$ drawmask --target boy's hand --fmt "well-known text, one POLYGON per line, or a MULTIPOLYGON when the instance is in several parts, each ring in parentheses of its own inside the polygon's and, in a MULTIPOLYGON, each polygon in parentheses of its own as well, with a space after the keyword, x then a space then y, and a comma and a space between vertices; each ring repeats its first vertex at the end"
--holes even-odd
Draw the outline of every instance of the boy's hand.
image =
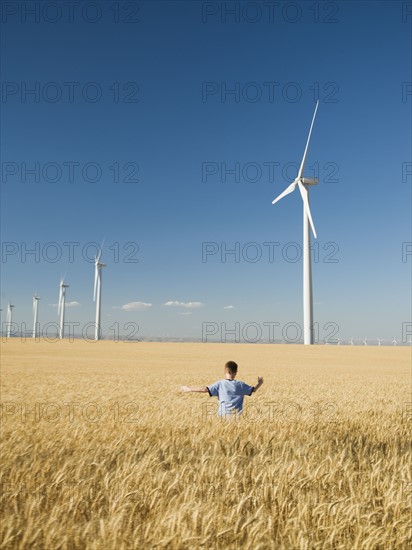
POLYGON ((264 382, 263 377, 258 377, 258 382, 256 386, 255 385, 253 390, 254 392, 256 391, 260 388, 263 383, 264 382))

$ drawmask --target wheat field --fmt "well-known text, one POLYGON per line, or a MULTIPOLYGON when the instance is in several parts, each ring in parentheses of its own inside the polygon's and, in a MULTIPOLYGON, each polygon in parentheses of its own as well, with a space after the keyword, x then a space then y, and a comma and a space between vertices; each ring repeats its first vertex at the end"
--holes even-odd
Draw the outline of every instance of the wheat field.
POLYGON ((125 549, 300 549, 410 549, 412 495, 410 430, 411 426, 411 348, 401 347, 304 346, 255 344, 145 343, 66 341, 52 343, 14 340, 4 341, 1 348, 2 388, 1 548, 14 549, 120 550, 125 549), (266 380, 260 390, 246 399, 243 418, 227 421, 216 417, 217 400, 205 394, 181 394, 179 385, 206 385, 222 378, 224 362, 234 359, 239 365, 238 379, 254 385, 259 374, 266 380))

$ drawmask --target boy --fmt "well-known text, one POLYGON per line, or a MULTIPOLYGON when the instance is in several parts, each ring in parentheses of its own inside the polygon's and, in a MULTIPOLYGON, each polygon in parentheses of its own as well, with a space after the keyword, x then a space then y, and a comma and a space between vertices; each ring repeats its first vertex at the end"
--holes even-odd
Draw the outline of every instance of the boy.
POLYGON ((263 378, 258 376, 258 383, 254 387, 250 386, 244 382, 235 380, 237 373, 238 365, 233 361, 228 361, 225 365, 224 371, 226 379, 220 380, 209 386, 192 388, 187 386, 181 386, 181 390, 185 392, 194 392, 209 393, 210 396, 217 396, 219 400, 218 416, 223 416, 230 415, 233 413, 242 414, 244 395, 251 396, 252 393, 257 391, 263 383, 263 378))

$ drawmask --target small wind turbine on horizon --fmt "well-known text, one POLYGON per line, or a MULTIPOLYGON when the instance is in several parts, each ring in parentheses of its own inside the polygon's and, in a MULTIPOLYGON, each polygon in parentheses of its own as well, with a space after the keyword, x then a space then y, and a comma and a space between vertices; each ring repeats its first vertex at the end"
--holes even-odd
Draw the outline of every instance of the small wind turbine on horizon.
POLYGON ((59 288, 60 288, 59 294, 58 309, 58 315, 60 315, 59 338, 62 339, 64 338, 64 325, 65 309, 65 305, 66 289, 70 286, 64 283, 64 278, 62 278, 60 282, 59 288))
POLYGON ((33 296, 33 316, 34 314, 33 332, 32 337, 37 339, 38 333, 38 303, 40 299, 36 292, 33 296))
POLYGON ((315 238, 317 237, 311 214, 309 203, 309 185, 315 185, 319 182, 317 178, 307 178, 303 177, 303 173, 311 135, 313 126, 319 103, 317 100, 301 164, 296 179, 275 199, 271 202, 274 204, 287 195, 293 192, 298 185, 303 203, 303 322, 304 344, 314 344, 313 309, 312 282, 310 247, 310 238, 309 223, 315 238))
POLYGON ((95 339, 96 341, 101 339, 101 302, 102 280, 102 268, 107 267, 106 264, 101 263, 100 260, 101 257, 103 244, 102 245, 99 252, 95 259, 95 267, 94 288, 93 299, 96 304, 95 330, 95 339))
POLYGON ((382 346, 381 345, 382 340, 378 338, 377 337, 378 345, 378 346, 382 346))
POLYGON ((13 312, 13 308, 16 307, 9 302, 7 310, 7 332, 6 334, 7 338, 10 338, 11 334, 12 322, 13 312))
POLYGON ((350 345, 354 345, 354 340, 352 335, 350 342, 350 345))
POLYGON ((367 338, 366 336, 363 342, 363 345, 367 346, 368 345, 367 342, 367 338))
POLYGON ((398 344, 395 335, 392 341, 392 344, 395 346, 398 344))

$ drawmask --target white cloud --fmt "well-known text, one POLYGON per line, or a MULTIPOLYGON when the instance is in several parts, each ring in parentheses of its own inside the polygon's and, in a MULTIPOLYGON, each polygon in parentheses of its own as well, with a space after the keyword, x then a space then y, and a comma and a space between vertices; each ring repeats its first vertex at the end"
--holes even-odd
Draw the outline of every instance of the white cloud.
POLYGON ((164 306, 173 307, 180 307, 188 309, 192 309, 199 308, 203 307, 205 304, 201 302, 186 302, 172 301, 168 301, 163 304, 164 306))
POLYGON ((152 304, 138 301, 134 301, 136 302, 131 302, 123 305, 119 308, 116 307, 115 309, 121 309, 125 311, 131 311, 148 309, 148 308, 152 307, 152 304))
POLYGON ((182 312, 178 312, 179 315, 187 316, 188 315, 192 315, 192 312, 190 311, 186 311, 182 312))
POLYGON ((234 306, 232 305, 227 305, 226 307, 225 305, 223 309, 229 310, 230 309, 234 309, 234 306))
MULTIPOLYGON (((70 301, 72 302, 67 302, 65 303, 65 307, 76 307, 82 305, 77 301, 70 301)), ((58 304, 48 304, 52 307, 58 307, 58 304)))

